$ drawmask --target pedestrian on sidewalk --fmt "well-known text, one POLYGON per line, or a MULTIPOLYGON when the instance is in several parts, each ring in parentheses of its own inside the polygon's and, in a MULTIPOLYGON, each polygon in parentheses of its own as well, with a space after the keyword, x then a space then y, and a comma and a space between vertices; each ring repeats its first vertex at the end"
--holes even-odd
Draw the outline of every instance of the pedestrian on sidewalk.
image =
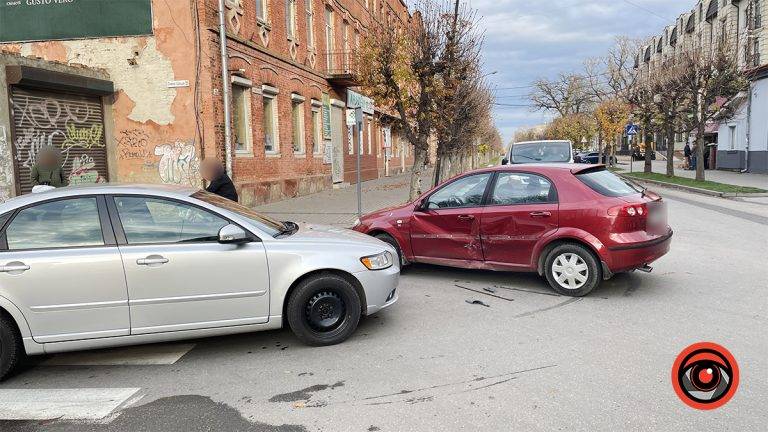
POLYGON ((692 155, 692 151, 689 143, 687 141, 684 148, 684 152, 685 164, 684 169, 689 170, 691 169, 691 165, 692 163, 691 159, 692 155))
POLYGON ((694 145, 691 151, 691 157, 690 170, 696 170, 697 165, 698 161, 697 155, 698 149, 698 144, 694 144, 694 145))
POLYGON ((33 186, 40 186, 63 187, 67 185, 67 181, 64 175, 61 160, 61 155, 58 149, 52 146, 47 146, 40 149, 37 155, 37 161, 32 168, 31 173, 31 181, 33 186))
POLYGON ((226 172, 219 160, 212 158, 206 158, 201 164, 201 176, 210 183, 205 191, 215 194, 238 203, 238 195, 234 184, 226 172))

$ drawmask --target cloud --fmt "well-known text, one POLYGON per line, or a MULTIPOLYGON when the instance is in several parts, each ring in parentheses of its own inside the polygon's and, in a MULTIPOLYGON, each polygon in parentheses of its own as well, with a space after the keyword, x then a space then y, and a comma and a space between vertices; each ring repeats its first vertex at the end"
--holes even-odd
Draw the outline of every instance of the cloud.
MULTIPOLYGON (((696 1, 642 0, 556 0, 542 1, 520 0, 474 0, 469 3, 481 16, 480 26, 485 32, 484 67, 487 72, 498 71, 488 78, 496 88, 497 102, 514 105, 526 105, 530 83, 541 77, 553 77, 560 73, 579 70, 587 58, 603 55, 617 36, 645 37, 660 33, 682 13, 694 7, 696 1)), ((523 107, 497 106, 494 111, 495 120, 506 141, 510 140, 516 128, 544 123, 549 116, 523 107)))

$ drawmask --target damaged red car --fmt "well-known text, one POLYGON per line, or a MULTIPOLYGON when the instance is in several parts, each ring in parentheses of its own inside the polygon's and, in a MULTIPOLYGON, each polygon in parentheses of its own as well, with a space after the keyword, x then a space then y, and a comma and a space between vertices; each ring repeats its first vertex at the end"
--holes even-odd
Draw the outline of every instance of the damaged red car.
POLYGON ((658 196, 598 165, 539 164, 494 167, 465 173, 444 183, 408 204, 371 213, 356 221, 354 229, 378 238, 394 246, 398 252, 402 263, 424 263, 456 267, 502 271, 536 272, 545 278, 556 292, 570 296, 584 296, 617 273, 637 270, 651 272, 650 264, 668 252, 673 234, 667 223, 667 204, 658 196))

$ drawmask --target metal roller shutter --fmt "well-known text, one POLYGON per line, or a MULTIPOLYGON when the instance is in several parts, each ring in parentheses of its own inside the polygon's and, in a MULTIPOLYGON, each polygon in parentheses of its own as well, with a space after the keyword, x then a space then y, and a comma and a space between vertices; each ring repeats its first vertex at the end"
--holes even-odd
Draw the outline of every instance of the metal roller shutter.
POLYGON ((108 181, 106 141, 104 135, 104 112, 100 97, 60 93, 28 89, 20 87, 12 87, 11 96, 11 107, 14 124, 13 135, 14 165, 18 192, 22 194, 28 193, 32 190, 31 170, 35 162, 38 151, 45 146, 53 145, 61 151, 64 173, 72 184, 108 181))

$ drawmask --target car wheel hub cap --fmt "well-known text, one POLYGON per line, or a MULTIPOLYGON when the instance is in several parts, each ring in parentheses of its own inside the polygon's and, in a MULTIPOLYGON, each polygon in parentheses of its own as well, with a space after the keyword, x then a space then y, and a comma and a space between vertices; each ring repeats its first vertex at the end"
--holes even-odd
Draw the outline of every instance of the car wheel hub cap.
POLYGON ((563 253, 555 258, 552 267, 552 274, 559 285, 564 288, 574 290, 581 288, 585 285, 589 277, 589 270, 585 261, 578 255, 574 253, 563 253))
POLYGON ((327 331, 335 329, 342 323, 345 312, 345 306, 343 300, 335 293, 326 291, 315 294, 308 302, 306 308, 306 315, 309 325, 314 329, 320 331, 327 331))

